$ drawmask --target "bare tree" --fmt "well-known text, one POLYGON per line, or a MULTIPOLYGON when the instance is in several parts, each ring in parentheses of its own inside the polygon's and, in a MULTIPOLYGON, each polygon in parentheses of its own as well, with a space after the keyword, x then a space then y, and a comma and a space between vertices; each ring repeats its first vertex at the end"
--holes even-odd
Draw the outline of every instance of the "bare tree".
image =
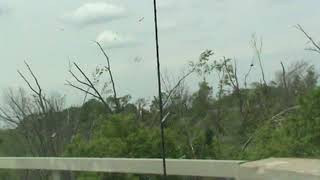
POLYGON ((253 35, 252 38, 252 46, 259 63, 260 68, 263 82, 265 87, 266 85, 267 87, 267 82, 266 82, 264 70, 262 60, 262 52, 263 44, 262 37, 259 41, 255 35, 253 35))
MULTIPOLYGON (((15 128, 21 138, 25 148, 26 154, 31 154, 34 156, 60 156, 65 147, 64 146, 69 143, 72 135, 70 133, 71 123, 65 123, 64 118, 61 113, 62 112, 64 97, 54 97, 48 98, 44 92, 40 84, 38 79, 27 62, 25 62, 28 74, 31 76, 32 81, 30 80, 20 71, 17 72, 25 82, 31 93, 30 95, 20 88, 18 91, 10 90, 6 95, 6 106, 0 107, 0 118, 9 124, 13 128, 15 128)), ((40 177, 43 179, 48 179, 48 174, 44 172, 40 172, 40 177)))
POLYGON ((64 121, 65 116, 61 117, 64 105, 64 97, 54 96, 48 98, 44 93, 38 80, 28 64, 26 63, 28 71, 34 80, 35 85, 32 85, 31 81, 28 80, 25 75, 19 71, 20 76, 22 77, 28 86, 32 93, 31 96, 22 89, 17 91, 11 90, 6 94, 6 107, 0 107, 0 117, 4 120, 12 125, 12 128, 18 128, 24 133, 28 133, 27 135, 37 139, 36 141, 30 141, 31 144, 35 143, 37 147, 32 150, 36 151, 32 154, 45 156, 49 155, 51 156, 58 155, 62 148, 54 147, 58 143, 56 139, 68 139, 63 133, 69 131, 66 126, 70 123, 70 119, 66 118, 67 122, 64 121))

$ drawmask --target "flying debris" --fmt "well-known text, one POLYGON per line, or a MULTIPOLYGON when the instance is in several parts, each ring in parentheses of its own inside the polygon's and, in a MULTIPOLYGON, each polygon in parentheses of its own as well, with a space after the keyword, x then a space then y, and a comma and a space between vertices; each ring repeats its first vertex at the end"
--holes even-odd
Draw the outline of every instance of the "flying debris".
POLYGON ((142 61, 142 57, 137 56, 137 57, 134 58, 134 62, 137 63, 141 62, 142 61))
POLYGON ((141 22, 146 18, 144 17, 143 17, 139 19, 139 22, 141 22))
POLYGON ((65 28, 63 27, 59 27, 58 30, 61 31, 65 31, 65 28))
POLYGON ((165 123, 165 122, 170 114, 170 112, 168 112, 161 121, 161 123, 165 123))
POLYGON ((51 136, 51 138, 55 138, 56 137, 56 133, 53 133, 51 136))

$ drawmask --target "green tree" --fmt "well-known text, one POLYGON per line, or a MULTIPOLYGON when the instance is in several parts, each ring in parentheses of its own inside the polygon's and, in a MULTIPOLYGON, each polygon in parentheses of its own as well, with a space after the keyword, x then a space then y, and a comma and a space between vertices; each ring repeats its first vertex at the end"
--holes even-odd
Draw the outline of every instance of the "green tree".
POLYGON ((277 119, 271 120, 265 124, 262 128, 258 129, 257 135, 254 142, 247 152, 248 158, 253 159, 258 159, 270 157, 305 157, 320 158, 320 145, 319 141, 320 135, 320 89, 318 88, 308 95, 300 99, 299 108, 296 112, 288 116, 277 119))

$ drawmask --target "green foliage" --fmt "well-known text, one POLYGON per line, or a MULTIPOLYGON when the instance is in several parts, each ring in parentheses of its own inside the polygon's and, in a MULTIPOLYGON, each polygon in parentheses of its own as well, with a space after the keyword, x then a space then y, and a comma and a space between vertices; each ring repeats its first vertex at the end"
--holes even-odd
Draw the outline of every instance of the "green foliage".
POLYGON ((199 84, 199 90, 195 93, 193 95, 192 105, 192 109, 194 113, 194 116, 196 116, 199 118, 203 118, 208 110, 212 105, 213 100, 212 95, 212 89, 205 80, 199 84))
MULTIPOLYGON (((198 90, 191 93, 183 85, 179 85, 174 91, 162 92, 165 102, 164 113, 169 114, 165 123, 165 136, 166 158, 189 159, 259 159, 271 157, 307 157, 320 158, 320 89, 316 89, 318 75, 313 67, 305 63, 297 63, 285 73, 278 73, 275 80, 269 84, 258 82, 254 83, 249 87, 242 88, 233 59, 225 58, 218 60, 210 59, 214 54, 212 50, 206 50, 200 56, 198 62, 190 63, 191 72, 196 72, 204 80, 198 83, 198 90), (208 81, 207 77, 213 74, 218 78, 214 82, 208 81)), ((132 103, 131 95, 116 98, 110 97, 106 99, 109 109, 102 102, 93 99, 89 100, 79 107, 50 111, 44 116, 40 113, 32 113, 25 117, 14 129, 4 129, 0 131, 0 156, 21 156, 54 155, 70 157, 104 157, 139 158, 161 158, 161 144, 159 122, 159 99, 155 97, 150 103, 145 99, 139 99, 136 103, 132 103), (31 150, 38 150, 42 144, 46 144, 44 153, 35 153, 31 150), (116 109, 116 103, 119 103, 120 107, 116 109), (35 126, 38 131, 34 131, 35 126)), ((76 173, 76 179, 81 180, 116 179, 120 180, 133 179, 157 179, 157 177, 150 178, 146 176, 96 173, 76 173)), ((22 176, 3 171, 0 175, 6 179, 18 179, 22 176)), ((169 179, 184 179, 177 177, 173 177, 169 179)), ((101 69, 96 72, 101 75, 101 69)))
MULTIPOLYGON (((160 150, 161 144, 159 130, 158 128, 147 128, 139 127, 133 115, 112 115, 114 116, 109 116, 107 120, 103 119, 102 118, 100 126, 94 130, 94 134, 91 140, 87 141, 79 136, 77 136, 67 149, 66 155, 70 156, 101 157, 119 157, 152 158, 161 157, 160 150)), ((177 145, 176 137, 179 136, 173 131, 167 128, 166 133, 166 142, 168 157, 176 158, 182 156, 182 148, 177 145)))
POLYGON ((284 118, 279 122, 275 122, 271 121, 266 123, 263 127, 257 130, 257 135, 255 138, 255 142, 253 146, 249 148, 249 150, 247 154, 249 159, 257 159, 269 157, 305 157, 320 158, 320 151, 319 149, 320 145, 319 141, 320 135, 320 89, 318 88, 308 95, 301 98, 300 103, 299 110, 293 114, 288 117, 284 118))

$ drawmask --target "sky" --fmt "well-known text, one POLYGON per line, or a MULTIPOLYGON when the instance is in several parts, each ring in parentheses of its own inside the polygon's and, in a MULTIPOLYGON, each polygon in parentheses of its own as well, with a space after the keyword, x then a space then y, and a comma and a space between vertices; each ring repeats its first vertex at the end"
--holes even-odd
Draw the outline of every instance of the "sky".
MULTIPOLYGON (((131 94, 134 98, 143 97, 149 98, 157 94, 153 14, 153 0, 79 0, 75 1, 57 0, 44 1, 36 0, 0 0, 0 89, 25 87, 23 80, 19 77, 17 70, 27 73, 24 62, 28 62, 38 77, 40 82, 48 94, 60 93, 67 96, 68 102, 72 104, 80 102, 82 94, 65 85, 66 80, 71 80, 68 70, 70 60, 76 62, 89 74, 95 71, 96 66, 105 64, 105 59, 93 41, 99 41, 110 57, 115 80, 120 95, 131 94)), ((224 56, 237 59, 240 78, 243 78, 248 69, 253 57, 253 52, 250 43, 253 34, 263 39, 263 62, 267 76, 267 80, 271 80, 275 71, 280 70, 280 60, 287 66, 296 61, 304 60, 313 64, 319 69, 319 55, 304 50, 309 45, 303 35, 292 26, 300 24, 316 39, 320 39, 320 23, 318 22, 320 1, 316 0, 303 1, 299 0, 183 0, 158 0, 160 49, 162 69, 169 76, 179 76, 187 67, 189 61, 195 61, 204 50, 211 49, 215 52, 214 58, 218 59, 224 56)), ((259 80, 259 71, 256 67, 253 72, 252 80, 259 80)), ((195 80, 190 79, 188 84, 192 90, 196 88, 195 80)))

